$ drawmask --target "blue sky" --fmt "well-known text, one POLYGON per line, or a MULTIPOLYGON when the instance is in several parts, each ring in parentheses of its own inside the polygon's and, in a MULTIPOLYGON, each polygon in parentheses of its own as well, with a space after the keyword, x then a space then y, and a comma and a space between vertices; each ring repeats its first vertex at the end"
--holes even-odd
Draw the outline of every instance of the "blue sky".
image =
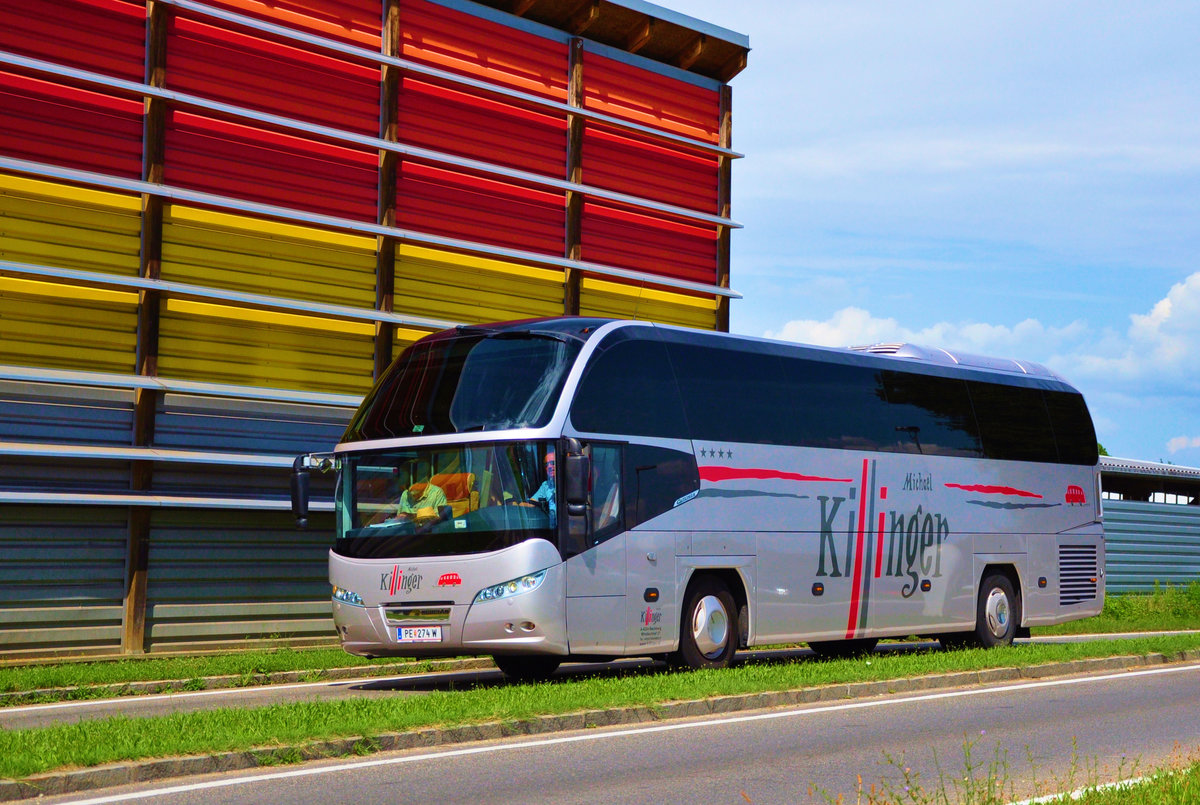
POLYGON ((666 7, 750 36, 749 67, 734 79, 734 147, 747 156, 734 167, 734 217, 746 226, 733 234, 732 286, 745 296, 731 307, 733 331, 836 346, 898 340, 1042 362, 1061 373, 1086 393, 1101 441, 1113 455, 1200 465, 1200 3, 944 2, 884 3, 657 0, 666 7))

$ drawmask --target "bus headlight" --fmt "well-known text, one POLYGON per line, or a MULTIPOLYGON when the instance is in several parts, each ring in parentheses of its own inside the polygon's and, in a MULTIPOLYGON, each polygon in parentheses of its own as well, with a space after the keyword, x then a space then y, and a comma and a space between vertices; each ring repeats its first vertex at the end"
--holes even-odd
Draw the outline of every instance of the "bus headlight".
POLYGON ((339 587, 334 585, 332 594, 334 599, 340 602, 356 606, 364 606, 363 600, 359 594, 339 587))
POLYGON ((547 575, 547 570, 543 570, 499 584, 484 588, 475 596, 474 603, 492 601, 534 591, 541 585, 547 575))

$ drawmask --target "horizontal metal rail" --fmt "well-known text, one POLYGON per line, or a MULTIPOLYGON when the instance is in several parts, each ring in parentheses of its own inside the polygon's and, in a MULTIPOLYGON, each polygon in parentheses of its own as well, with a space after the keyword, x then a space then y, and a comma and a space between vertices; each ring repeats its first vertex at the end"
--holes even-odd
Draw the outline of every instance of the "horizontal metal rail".
POLYGON ((394 238, 419 245, 543 266, 578 270, 585 273, 617 277, 647 284, 688 290, 702 294, 741 299, 741 294, 728 288, 673 278, 601 264, 555 257, 538 253, 439 236, 317 213, 312 213, 159 184, 0 156, 0 169, 87 185, 156 196, 177 201, 205 205, 288 221, 299 221, 332 229, 394 238))
POLYGON ((118 275, 0 260, 0 272, 70 280, 82 284, 159 291, 174 297, 217 300, 276 310, 295 311, 333 318, 377 322, 387 322, 437 331, 454 327, 463 322, 408 316, 382 311, 263 295, 134 276, 118 275))
POLYGON ((732 228, 742 228, 741 224, 728 218, 579 183, 556 179, 539 174, 505 167, 486 162, 372 137, 208 99, 201 97, 18 55, 0 50, 0 63, 146 97, 157 98, 179 105, 189 106, 318 136, 334 141, 359 145, 375 150, 389 151, 404 156, 516 180, 527 184, 580 193, 593 198, 600 198, 693 221, 732 228))
POLYGON ((118 389, 146 389, 188 395, 243 399, 255 401, 321 406, 343 409, 356 409, 362 400, 362 396, 312 392, 264 387, 255 387, 201 382, 154 376, 114 374, 8 365, 0 365, 0 381, 4 381, 118 389))
POLYGON ((39 458, 169 462, 193 464, 217 464, 221 465, 287 469, 292 467, 296 456, 262 455, 184 450, 144 447, 125 447, 13 442, 0 442, 0 456, 13 456, 39 458))
POLYGON ((743 154, 715 144, 658 129, 599 112, 492 84, 409 60, 390 56, 363 48, 202 4, 191 0, 159 0, 164 3, 236 24, 243 27, 311 45, 373 63, 391 65, 408 72, 454 84, 471 87, 495 95, 569 115, 575 115, 620 129, 639 133, 702 151, 732 158, 742 158, 743 154))
MULTIPOLYGON (((262 498, 232 498, 130 493, 97 493, 0 491, 0 504, 74 505, 83 506, 129 506, 142 507, 289 511, 291 507, 290 500, 262 498)), ((329 500, 310 500, 309 511, 333 511, 333 502, 329 500)))

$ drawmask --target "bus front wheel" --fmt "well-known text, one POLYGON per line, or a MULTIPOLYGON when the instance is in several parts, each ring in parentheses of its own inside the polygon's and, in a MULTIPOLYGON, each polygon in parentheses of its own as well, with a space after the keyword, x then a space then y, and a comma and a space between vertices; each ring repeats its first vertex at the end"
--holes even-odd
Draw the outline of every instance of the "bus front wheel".
POLYGON ((1011 645, 1021 620, 1020 600, 1016 594, 1012 581, 1006 574, 994 573, 985 577, 981 585, 977 605, 977 621, 972 643, 983 648, 1011 645))
POLYGON ((738 630, 734 615, 736 611, 734 599, 727 586, 717 578, 706 576, 696 580, 690 587, 683 604, 678 652, 671 658, 675 664, 697 669, 706 668, 723 668, 730 665, 737 648, 738 630))

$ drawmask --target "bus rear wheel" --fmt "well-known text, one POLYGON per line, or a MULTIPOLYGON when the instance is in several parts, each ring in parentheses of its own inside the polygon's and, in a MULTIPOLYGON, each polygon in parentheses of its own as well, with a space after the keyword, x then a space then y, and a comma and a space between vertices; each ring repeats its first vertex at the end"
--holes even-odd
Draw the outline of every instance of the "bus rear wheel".
POLYGON ((985 577, 980 587, 977 605, 976 629, 972 636, 972 641, 976 646, 984 648, 1011 645, 1015 636, 1021 619, 1020 600, 1016 594, 1013 584, 1008 576, 1000 573, 993 573, 985 577))
POLYGON ((515 681, 524 682, 543 681, 549 678, 562 662, 557 657, 547 656, 494 655, 493 660, 497 667, 509 678, 515 681))
POLYGON ((727 586, 717 578, 706 576, 697 580, 689 587, 682 612, 679 649, 671 658, 673 664, 699 669, 729 667, 737 649, 738 627, 734 615, 736 611, 734 599, 727 586))

